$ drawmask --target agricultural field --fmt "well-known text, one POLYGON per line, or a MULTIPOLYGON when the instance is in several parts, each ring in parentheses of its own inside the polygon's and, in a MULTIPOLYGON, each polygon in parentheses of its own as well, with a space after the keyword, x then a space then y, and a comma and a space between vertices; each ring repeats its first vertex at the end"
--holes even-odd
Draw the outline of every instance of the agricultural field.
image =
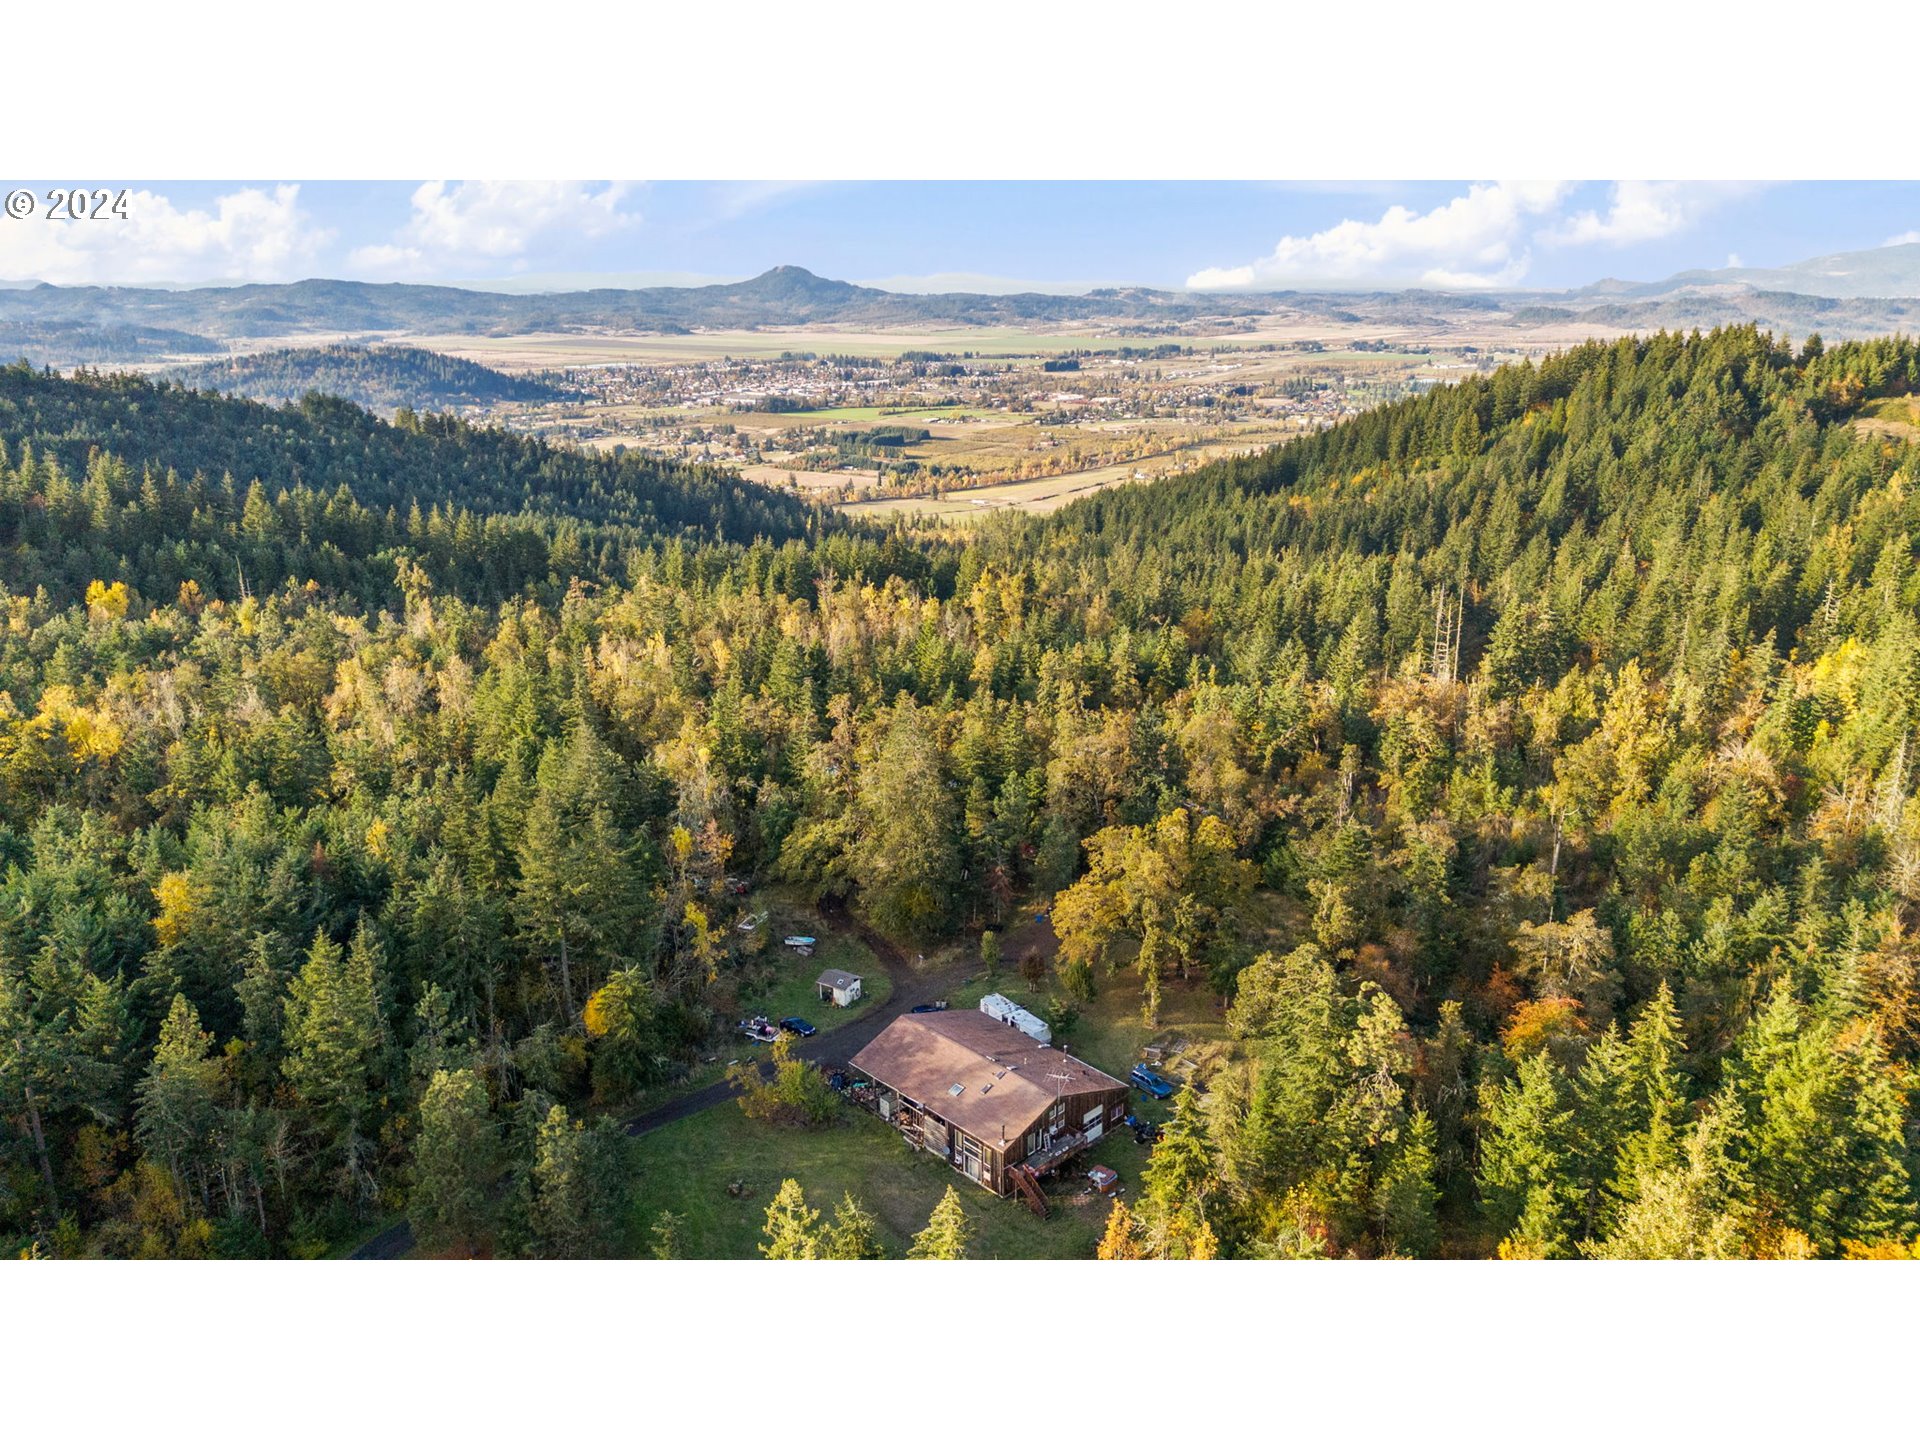
POLYGON ((1115 486, 1148 481, 1209 461, 1279 443, 1278 438, 1251 431, 1247 439, 1236 443, 1217 442, 1192 445, 1146 459, 1035 479, 991 484, 934 495, 862 500, 841 505, 844 512, 875 519, 900 517, 966 524, 986 514, 1007 509, 1024 513, 1047 513, 1084 496, 1115 486))
POLYGON ((1031 330, 989 326, 878 332, 822 327, 668 335, 429 336, 426 344, 509 372, 534 372, 571 392, 564 403, 498 406, 490 418, 517 432, 598 451, 637 450, 660 458, 734 468, 745 478, 823 504, 876 508, 873 514, 959 519, 985 507, 1043 511, 1109 485, 1162 475, 1221 455, 1257 451, 1417 391, 1486 371, 1513 348, 1393 341, 1354 330, 1333 341, 1239 324, 1209 333, 1131 333, 1094 326, 1031 330), (956 502, 951 494, 1033 483, 956 502))
POLYGON ((410 337, 409 344, 473 360, 507 372, 617 363, 669 363, 731 358, 772 358, 799 349, 828 350, 835 354, 890 359, 918 350, 964 353, 981 356, 1025 356, 1068 351, 1104 340, 1111 345, 1113 332, 1109 327, 1047 333, 1010 327, 960 326, 946 328, 870 331, 809 327, 701 331, 687 334, 599 334, 565 333, 492 336, 462 334, 410 337))

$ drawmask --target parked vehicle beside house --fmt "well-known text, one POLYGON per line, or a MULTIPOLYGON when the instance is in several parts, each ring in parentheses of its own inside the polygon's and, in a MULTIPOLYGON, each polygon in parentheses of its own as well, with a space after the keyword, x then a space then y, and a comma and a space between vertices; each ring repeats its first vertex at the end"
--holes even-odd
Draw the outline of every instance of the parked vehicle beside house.
POLYGON ((1169 1081, 1144 1063, 1135 1065, 1129 1075, 1129 1079, 1134 1086, 1157 1099, 1166 1099, 1173 1095, 1176 1087, 1169 1081))

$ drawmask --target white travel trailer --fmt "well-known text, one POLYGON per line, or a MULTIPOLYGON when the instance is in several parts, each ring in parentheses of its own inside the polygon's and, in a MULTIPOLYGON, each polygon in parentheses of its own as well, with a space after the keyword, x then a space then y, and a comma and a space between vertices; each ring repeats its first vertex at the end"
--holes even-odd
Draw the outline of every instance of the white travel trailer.
POLYGON ((1050 1028, 1044 1020, 998 993, 992 993, 981 998, 978 1009, 990 1017, 1015 1028, 1042 1044, 1051 1044, 1050 1028))

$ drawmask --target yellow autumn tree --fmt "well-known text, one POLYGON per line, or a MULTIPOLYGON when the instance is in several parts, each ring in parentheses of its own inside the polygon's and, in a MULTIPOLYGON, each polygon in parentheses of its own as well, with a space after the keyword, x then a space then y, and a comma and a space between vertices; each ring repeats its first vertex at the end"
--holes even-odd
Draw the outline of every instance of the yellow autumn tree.
POLYGON ((159 906, 159 912, 153 923, 156 935, 163 946, 175 944, 183 938, 189 929, 194 908, 189 876, 184 871, 173 871, 163 875, 153 891, 159 906))
POLYGON ((66 743, 76 759, 110 759, 118 753, 124 744, 125 736, 123 729, 115 720, 101 711, 90 709, 77 709, 69 715, 66 725, 66 743))
POLYGON ((1107 1228, 1096 1250, 1096 1258, 1103 1260, 1133 1260, 1142 1258, 1139 1246, 1135 1238, 1132 1212, 1123 1200, 1116 1199, 1109 1214, 1107 1228))
POLYGON ((119 580, 109 584, 97 579, 90 582, 85 595, 85 599, 91 619, 102 622, 124 619, 130 604, 127 585, 119 580))

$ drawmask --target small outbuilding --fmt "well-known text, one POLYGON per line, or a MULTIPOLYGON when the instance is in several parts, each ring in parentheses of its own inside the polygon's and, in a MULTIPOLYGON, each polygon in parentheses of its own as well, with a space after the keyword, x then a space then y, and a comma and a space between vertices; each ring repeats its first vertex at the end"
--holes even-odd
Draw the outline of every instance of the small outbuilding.
POLYGON ((862 993, 862 977, 840 969, 830 968, 822 972, 816 982, 816 990, 821 1001, 842 1008, 853 1005, 860 1000, 862 993))

